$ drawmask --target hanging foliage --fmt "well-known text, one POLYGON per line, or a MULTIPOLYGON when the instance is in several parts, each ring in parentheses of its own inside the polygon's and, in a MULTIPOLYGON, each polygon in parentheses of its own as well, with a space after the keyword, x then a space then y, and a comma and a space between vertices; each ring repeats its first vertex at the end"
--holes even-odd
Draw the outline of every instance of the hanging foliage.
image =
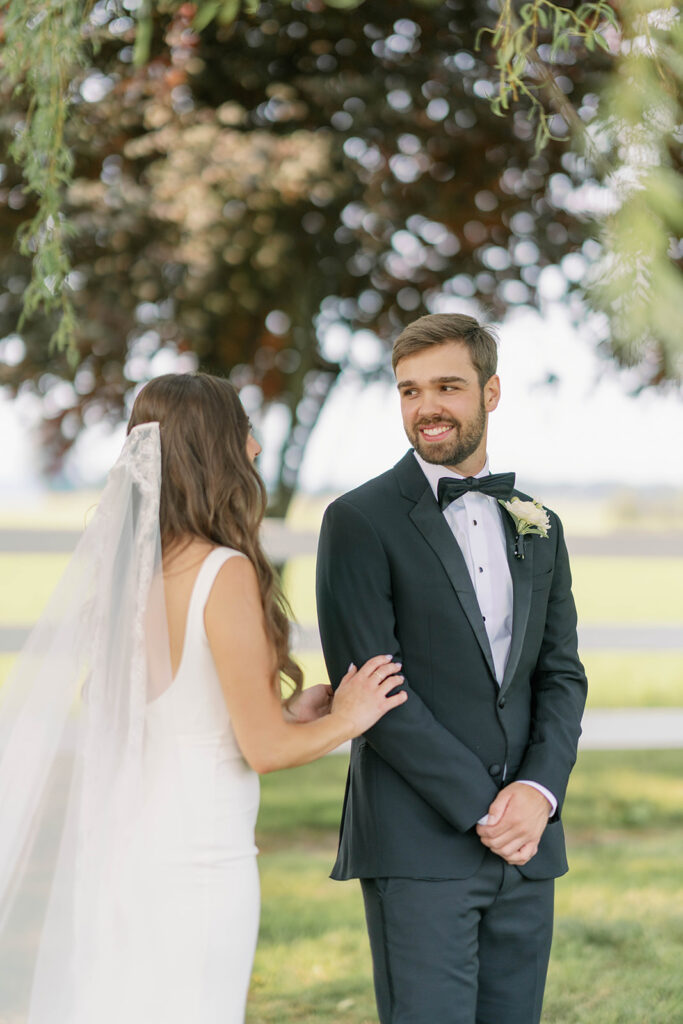
MULTIPOLYGON (((672 327, 683 293, 679 254, 681 187, 673 157, 680 117, 682 46, 681 24, 672 0, 632 0, 619 6, 619 20, 608 0, 592 0, 572 9, 551 0, 531 0, 517 9, 511 0, 501 0, 496 24, 481 26, 477 47, 486 35, 498 73, 497 89, 489 93, 493 111, 502 115, 525 108, 540 151, 552 138, 570 138, 573 149, 587 161, 586 167, 610 195, 603 198, 603 211, 597 210, 603 258, 588 291, 595 306, 609 314, 616 358, 630 364, 646 358, 653 363, 652 381, 680 376, 680 336, 672 327), (599 47, 610 55, 611 67, 598 104, 578 110, 566 92, 563 67, 599 47)), ((32 258, 32 279, 24 295, 22 322, 40 310, 53 316, 52 344, 76 357, 77 328, 69 279, 71 268, 69 242, 75 230, 64 211, 64 192, 73 175, 73 157, 64 134, 76 76, 104 30, 109 32, 115 3, 90 0, 11 0, 6 6, 2 24, 5 40, 3 60, 8 76, 25 95, 25 117, 16 127, 11 153, 22 169, 26 190, 38 197, 34 215, 18 230, 18 248, 32 258)), ((271 6, 254 0, 201 0, 193 4, 173 0, 123 0, 117 20, 135 27, 133 62, 141 68, 148 59, 161 19, 179 15, 190 19, 193 31, 200 34, 213 23, 225 28, 241 17, 267 18, 271 6)), ((371 17, 373 3, 360 0, 314 0, 294 6, 304 12, 347 11, 363 6, 371 17)), ((437 0, 413 4, 427 10, 445 6, 437 0)))

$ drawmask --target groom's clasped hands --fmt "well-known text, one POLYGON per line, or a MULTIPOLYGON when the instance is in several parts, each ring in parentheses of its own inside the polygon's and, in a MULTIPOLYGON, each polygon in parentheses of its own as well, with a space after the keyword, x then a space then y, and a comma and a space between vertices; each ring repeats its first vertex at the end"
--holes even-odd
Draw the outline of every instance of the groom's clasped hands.
POLYGON ((541 792, 524 782, 512 782, 500 791, 489 807, 486 823, 477 823, 476 830, 483 844, 511 865, 524 865, 536 854, 541 837, 548 822, 550 803, 541 792))

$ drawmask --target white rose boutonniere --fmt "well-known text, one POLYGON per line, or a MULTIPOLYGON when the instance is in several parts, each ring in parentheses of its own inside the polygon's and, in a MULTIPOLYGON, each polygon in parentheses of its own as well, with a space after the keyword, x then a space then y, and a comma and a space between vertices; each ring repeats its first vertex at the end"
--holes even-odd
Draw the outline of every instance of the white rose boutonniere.
POLYGON ((547 539, 551 524, 548 514, 540 502, 534 500, 526 501, 514 497, 508 501, 499 499, 499 502, 512 518, 517 532, 515 551, 515 557, 524 558, 524 548, 520 538, 526 535, 537 535, 547 539))

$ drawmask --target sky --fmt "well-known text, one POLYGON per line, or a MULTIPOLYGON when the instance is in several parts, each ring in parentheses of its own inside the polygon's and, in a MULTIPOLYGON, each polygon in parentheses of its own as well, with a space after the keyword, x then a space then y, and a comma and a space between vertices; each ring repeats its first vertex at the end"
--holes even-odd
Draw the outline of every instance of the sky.
MULTIPOLYGON (((635 375, 617 369, 612 362, 596 355, 594 343, 586 331, 573 328, 561 303, 548 303, 542 316, 526 308, 510 315, 500 328, 499 371, 503 394, 498 409, 490 416, 489 453, 492 472, 514 470, 522 490, 526 482, 551 486, 610 484, 648 487, 666 485, 683 490, 683 459, 680 454, 683 435, 683 401, 679 392, 658 393, 649 389, 634 397, 635 375), (557 382, 544 384, 550 374, 557 382)), ((309 492, 342 492, 391 467, 407 449, 395 387, 383 382, 361 387, 356 373, 344 374, 329 398, 308 446, 301 472, 300 487, 309 492)), ((3 458, 0 462, 0 494, 22 494, 40 487, 37 450, 26 424, 35 410, 29 399, 19 404, 20 417, 7 400, 0 401, 0 435, 3 439, 3 458)), ((124 429, 93 428, 80 438, 69 466, 70 474, 82 487, 99 485, 123 444, 124 429)), ((260 436, 264 451, 259 462, 266 478, 274 465, 277 416, 265 419, 260 436)), ((366 332, 356 340, 362 363, 364 346, 373 347, 366 332)), ((457 310, 472 313, 460 299, 457 310)), ((160 365, 154 369, 158 374, 172 368, 160 365)), ((334 347, 334 335, 327 345, 334 347)))

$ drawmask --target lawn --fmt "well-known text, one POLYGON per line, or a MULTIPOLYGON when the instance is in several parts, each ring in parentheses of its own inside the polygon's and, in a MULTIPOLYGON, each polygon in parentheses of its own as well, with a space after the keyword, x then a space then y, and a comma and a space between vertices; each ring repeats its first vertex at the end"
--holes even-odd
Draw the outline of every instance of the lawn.
MULTIPOLYGON (((683 845, 683 752, 584 752, 575 770, 565 808, 572 871, 558 882, 556 931, 543 1024, 680 1024, 683 1020, 683 977, 680 970, 680 945, 683 940, 681 849, 683 845)), ((345 771, 345 758, 331 757, 312 765, 263 778, 259 837, 263 898, 262 926, 247 1017, 249 1024, 365 1024, 376 1021, 367 941, 358 884, 332 882, 327 877, 334 856, 345 771)))
MULTIPOLYGON (((580 621, 585 624, 683 624, 683 558, 598 557, 576 556, 572 560, 573 589, 580 621)), ((304 626, 316 622, 315 589, 315 556, 302 556, 289 560, 284 575, 285 586, 297 618, 304 626)))
MULTIPOLYGON (((647 707, 683 706, 683 651, 591 651, 581 655, 589 681, 588 708, 647 707)), ((322 653, 312 652, 295 655, 304 671, 307 684, 328 681, 322 653)))
MULTIPOLYGON (((580 621, 584 623, 635 624, 683 624, 683 601, 681 586, 683 575, 683 559, 596 557, 579 557, 572 559, 574 590, 580 621)), ((66 554, 0 553, 0 625, 21 625, 31 623, 39 613, 69 560, 66 554)), ((304 627, 316 623, 315 592, 315 556, 300 556, 287 562, 284 574, 285 588, 297 619, 304 627)))
MULTIPOLYGON (((598 558, 576 558, 574 562, 575 591, 582 613, 581 622, 675 622, 683 617, 681 603, 671 599, 683 580, 683 560, 598 558), (623 620, 616 616, 617 608, 623 613, 623 620)), ((589 679, 589 707, 652 706, 683 706, 683 651, 610 651, 588 651, 583 655, 589 679)), ((2 553, 0 557, 0 626, 28 626, 37 617, 65 567, 68 556, 63 554, 2 553)), ((315 626, 314 559, 308 556, 291 559, 285 570, 285 585, 299 622, 305 626, 315 626)), ((299 655, 309 683, 326 679, 322 655, 315 651, 303 651, 299 655)), ((12 653, 0 654, 0 685, 13 659, 12 653)))

